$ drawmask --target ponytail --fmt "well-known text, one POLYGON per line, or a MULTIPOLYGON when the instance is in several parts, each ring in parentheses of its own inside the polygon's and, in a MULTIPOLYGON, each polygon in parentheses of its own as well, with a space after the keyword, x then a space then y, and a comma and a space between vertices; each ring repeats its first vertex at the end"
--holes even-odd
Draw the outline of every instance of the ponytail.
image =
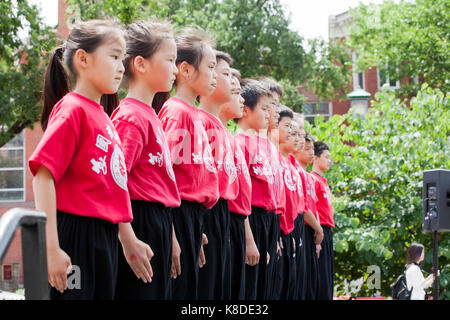
POLYGON ((154 96, 152 103, 152 106, 156 113, 157 114, 159 114, 160 111, 165 102, 169 99, 170 95, 170 92, 157 92, 154 96))
POLYGON ((46 69, 44 81, 44 103, 40 121, 42 129, 45 131, 47 127, 49 117, 55 104, 69 92, 69 78, 63 63, 63 55, 64 51, 63 47, 58 47, 51 55, 49 64, 46 69))
POLYGON ((118 93, 114 93, 112 94, 104 94, 101 96, 101 100, 100 103, 104 108, 105 113, 110 117, 119 104, 119 100, 118 93))

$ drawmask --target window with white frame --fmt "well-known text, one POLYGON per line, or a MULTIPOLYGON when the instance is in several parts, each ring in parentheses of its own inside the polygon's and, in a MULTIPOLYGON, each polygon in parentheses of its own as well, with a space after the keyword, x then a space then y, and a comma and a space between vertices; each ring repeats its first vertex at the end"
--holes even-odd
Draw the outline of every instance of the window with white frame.
POLYGON ((324 120, 327 121, 332 115, 332 107, 331 102, 306 102, 304 106, 303 107, 303 114, 305 119, 313 125, 314 123, 314 119, 318 116, 324 116, 324 120))
POLYGON ((377 69, 378 73, 378 88, 380 91, 383 86, 383 85, 388 84, 390 89, 393 90, 398 89, 400 86, 400 82, 397 80, 391 79, 393 78, 389 75, 391 74, 396 71, 397 71, 398 68, 391 63, 387 62, 384 67, 385 68, 379 68, 377 69))
POLYGON ((365 90, 364 71, 356 72, 357 68, 358 55, 356 52, 352 52, 352 56, 353 80, 353 90, 361 89, 365 90))
POLYGON ((10 202, 25 201, 25 154, 24 131, 17 135, 9 142, 0 148, 0 202, 10 202))

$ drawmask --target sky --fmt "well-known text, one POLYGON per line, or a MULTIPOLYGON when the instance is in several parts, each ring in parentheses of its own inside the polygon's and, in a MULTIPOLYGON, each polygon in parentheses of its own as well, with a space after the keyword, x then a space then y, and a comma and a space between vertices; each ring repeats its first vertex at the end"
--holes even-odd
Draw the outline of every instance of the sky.
MULTIPOLYGON (((298 32, 306 39, 320 37, 324 39, 328 39, 328 17, 331 15, 336 15, 344 12, 351 8, 357 7, 359 3, 369 4, 370 3, 382 3, 384 0, 280 0, 286 9, 286 13, 291 15, 291 29, 298 32)), ((53 26, 57 24, 57 18, 58 0, 29 0, 30 2, 38 4, 42 8, 41 12, 49 25, 53 26)))

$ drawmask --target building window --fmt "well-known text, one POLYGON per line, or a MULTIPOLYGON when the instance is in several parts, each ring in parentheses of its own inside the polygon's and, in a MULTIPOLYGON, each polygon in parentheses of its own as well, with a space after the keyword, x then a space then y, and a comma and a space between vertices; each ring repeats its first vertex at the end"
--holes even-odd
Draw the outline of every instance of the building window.
POLYGON ((332 111, 331 102, 306 102, 304 106, 303 107, 303 112, 305 119, 313 125, 314 125, 314 118, 318 116, 324 116, 324 120, 326 121, 331 117, 332 113, 332 111))
POLYGON ((352 57, 353 65, 352 63, 353 73, 353 90, 356 90, 360 88, 365 90, 364 73, 365 72, 356 72, 358 58, 358 54, 355 52, 352 53, 352 57))
POLYGON ((378 90, 380 91, 383 86, 383 85, 388 84, 390 89, 393 90, 398 89, 400 86, 400 82, 397 80, 392 79, 392 77, 390 77, 390 73, 391 74, 397 70, 397 68, 390 63, 386 63, 384 68, 378 68, 378 90))
POLYGON ((25 201, 25 158, 24 135, 24 130, 21 133, 17 135, 9 142, 0 148, 0 202, 10 202, 25 201))

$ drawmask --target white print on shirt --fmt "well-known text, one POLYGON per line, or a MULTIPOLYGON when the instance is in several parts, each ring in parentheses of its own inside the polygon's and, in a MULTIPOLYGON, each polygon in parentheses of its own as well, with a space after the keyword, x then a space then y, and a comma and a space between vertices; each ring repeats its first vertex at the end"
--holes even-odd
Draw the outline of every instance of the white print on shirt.
POLYGON ((151 153, 147 154, 149 155, 149 162, 153 165, 158 164, 159 167, 162 167, 163 163, 163 156, 161 152, 158 152, 155 156, 151 153))
MULTIPOLYGON (((158 163, 160 167, 161 167, 163 163, 161 162, 165 162, 166 171, 170 179, 175 182, 175 176, 171 163, 170 152, 167 143, 165 139, 164 133, 161 127, 158 127, 158 131, 156 134, 156 138, 157 136, 156 142, 160 145, 163 150, 163 152, 162 153, 158 152, 157 154, 159 158, 159 162, 158 163)), ((151 152, 149 155, 151 160, 152 155, 151 152)), ((149 161, 153 164, 155 163, 152 163, 150 159, 149 161)))
POLYGON ((108 148, 109 146, 112 142, 106 138, 104 137, 100 134, 98 134, 96 142, 96 146, 102 150, 106 152, 108 152, 108 148))
POLYGON ((92 165, 92 170, 98 174, 100 174, 100 170, 105 176, 107 173, 106 158, 106 154, 103 158, 101 156, 97 162, 95 159, 91 159, 91 161, 90 161, 93 166, 92 165))
POLYGON ((242 155, 241 152, 237 151, 235 153, 236 163, 238 164, 236 167, 238 175, 239 174, 245 175, 244 176, 244 177, 248 185, 251 186, 251 180, 248 169, 246 166, 244 167, 244 160, 242 155))
POLYGON ((205 166, 207 170, 213 173, 217 173, 216 167, 215 166, 214 159, 212 156, 211 150, 209 144, 206 146, 205 147, 203 155, 203 161, 205 166))
POLYGON ((234 163, 232 153, 230 152, 226 154, 224 162, 225 162, 224 167, 225 171, 229 178, 229 184, 232 184, 235 180, 237 177, 237 169, 234 163))
POLYGON ((274 177, 272 169, 273 169, 269 162, 270 161, 266 158, 263 165, 262 171, 263 173, 266 177, 269 184, 273 184, 274 180, 274 177))
POLYGON ((123 153, 120 147, 116 144, 111 158, 110 165, 111 172, 114 180, 118 186, 127 191, 128 191, 127 184, 127 174, 125 160, 123 153))
MULTIPOLYGON (((297 182, 298 181, 293 181, 293 176, 292 178, 291 172, 288 168, 284 168, 284 180, 285 184, 289 190, 294 191, 297 189, 296 183, 293 182, 297 182)), ((295 177, 294 178, 295 180, 295 177)))
POLYGON ((121 141, 119 136, 115 130, 111 129, 112 128, 108 125, 106 125, 106 129, 111 139, 117 140, 115 141, 120 144, 121 144, 121 141))

